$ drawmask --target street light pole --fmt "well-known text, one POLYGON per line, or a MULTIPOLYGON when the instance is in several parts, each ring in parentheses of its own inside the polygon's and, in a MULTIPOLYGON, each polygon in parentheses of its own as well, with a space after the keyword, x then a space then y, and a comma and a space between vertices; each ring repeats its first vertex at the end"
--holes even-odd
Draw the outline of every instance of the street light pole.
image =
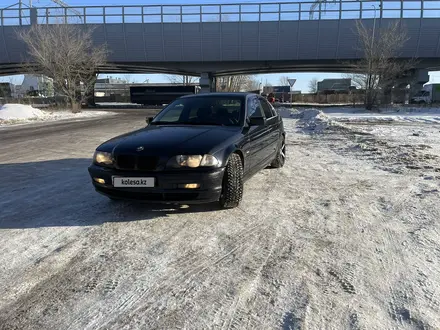
POLYGON ((22 0, 19 0, 19 17, 20 27, 22 24, 22 14, 21 16, 22 12, 22 0))
POLYGON ((377 10, 375 5, 373 3, 372 7, 374 7, 374 15, 373 30, 372 37, 371 46, 371 50, 373 49, 375 34, 376 18, 376 10, 377 10))
MULTIPOLYGON (((370 46, 369 63, 369 70, 367 80, 367 84, 366 89, 367 87, 367 93, 369 94, 371 93, 372 83, 372 63, 374 56, 374 48, 373 50, 374 44, 375 35, 376 19, 376 12, 377 10, 375 5, 373 3, 372 7, 374 8, 374 17, 373 26, 372 37, 370 46)), ((367 100, 367 104, 368 102, 370 100, 367 100)), ((370 95, 367 96, 370 97, 370 95)))

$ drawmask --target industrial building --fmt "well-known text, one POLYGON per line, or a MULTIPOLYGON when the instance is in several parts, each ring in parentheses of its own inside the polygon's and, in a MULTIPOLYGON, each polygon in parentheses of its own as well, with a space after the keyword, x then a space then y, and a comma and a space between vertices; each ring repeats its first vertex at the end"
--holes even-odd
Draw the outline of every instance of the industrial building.
POLYGON ((351 83, 352 85, 351 79, 347 78, 348 79, 342 78, 344 79, 325 79, 317 83, 317 92, 319 93, 332 92, 348 92, 351 88, 351 83))

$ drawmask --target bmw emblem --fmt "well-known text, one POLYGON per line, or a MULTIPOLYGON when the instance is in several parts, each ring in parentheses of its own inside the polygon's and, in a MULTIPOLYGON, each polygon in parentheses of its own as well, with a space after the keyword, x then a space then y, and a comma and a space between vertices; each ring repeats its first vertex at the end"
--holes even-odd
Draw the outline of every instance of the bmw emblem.
POLYGON ((139 152, 144 150, 144 147, 142 146, 138 146, 140 147, 136 147, 138 148, 135 150, 139 152))

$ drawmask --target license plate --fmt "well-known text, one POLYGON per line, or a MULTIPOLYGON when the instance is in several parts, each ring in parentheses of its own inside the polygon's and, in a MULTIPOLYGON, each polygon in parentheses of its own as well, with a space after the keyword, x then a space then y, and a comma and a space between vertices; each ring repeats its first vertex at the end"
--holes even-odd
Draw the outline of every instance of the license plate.
POLYGON ((155 179, 150 177, 113 177, 113 186, 116 187, 148 187, 150 188, 155 186, 155 179))

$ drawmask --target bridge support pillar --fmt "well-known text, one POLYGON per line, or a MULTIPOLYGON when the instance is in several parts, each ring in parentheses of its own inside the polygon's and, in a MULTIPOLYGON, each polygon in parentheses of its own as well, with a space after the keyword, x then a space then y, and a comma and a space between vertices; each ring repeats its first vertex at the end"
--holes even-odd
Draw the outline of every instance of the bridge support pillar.
POLYGON ((424 69, 416 69, 405 72, 401 78, 395 81, 392 87, 391 100, 386 100, 386 92, 385 95, 385 101, 390 101, 393 103, 403 103, 408 102, 411 97, 421 89, 425 83, 429 81, 429 75, 428 70, 424 69))
POLYGON ((412 73, 411 78, 409 82, 410 88, 410 97, 411 97, 416 93, 423 88, 423 85, 429 81, 429 71, 426 69, 417 69, 412 73))
POLYGON ((200 87, 201 88, 200 93, 205 93, 214 92, 215 90, 215 77, 213 77, 212 73, 208 72, 209 73, 202 73, 199 81, 200 87))
POLYGON ((30 24, 32 25, 36 25, 38 24, 37 9, 38 8, 30 8, 30 24))

